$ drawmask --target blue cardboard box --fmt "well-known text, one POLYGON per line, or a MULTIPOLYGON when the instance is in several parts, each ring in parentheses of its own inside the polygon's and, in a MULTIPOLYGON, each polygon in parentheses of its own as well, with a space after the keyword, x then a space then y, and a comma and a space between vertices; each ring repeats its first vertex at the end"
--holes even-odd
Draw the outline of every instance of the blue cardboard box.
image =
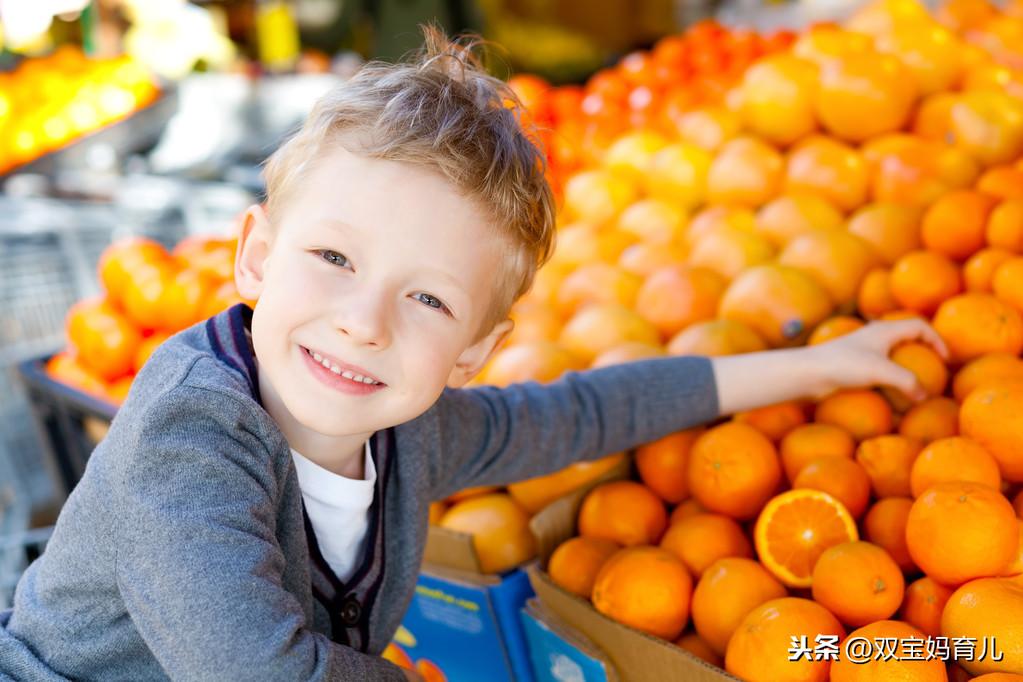
POLYGON ((426 564, 421 572, 412 601, 394 641, 415 664, 422 675, 428 667, 431 682, 533 682, 528 649, 519 612, 533 592, 527 574, 520 568, 498 576, 489 576, 426 564))
POLYGON ((520 612, 528 643, 535 682, 616 682, 618 678, 613 667, 603 654, 591 642, 569 628, 549 612, 543 609, 535 599, 531 599, 520 612))

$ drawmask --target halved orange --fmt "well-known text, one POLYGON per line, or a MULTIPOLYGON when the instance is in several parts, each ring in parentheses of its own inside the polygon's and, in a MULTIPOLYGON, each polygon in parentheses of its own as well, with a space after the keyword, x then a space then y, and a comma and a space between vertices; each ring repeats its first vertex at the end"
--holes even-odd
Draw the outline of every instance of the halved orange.
POLYGON ((858 533, 855 521, 844 505, 834 497, 824 492, 810 489, 794 489, 772 498, 763 509, 757 520, 754 531, 754 540, 759 560, 772 574, 789 587, 811 587, 814 564, 824 551, 835 545, 858 540, 858 533))

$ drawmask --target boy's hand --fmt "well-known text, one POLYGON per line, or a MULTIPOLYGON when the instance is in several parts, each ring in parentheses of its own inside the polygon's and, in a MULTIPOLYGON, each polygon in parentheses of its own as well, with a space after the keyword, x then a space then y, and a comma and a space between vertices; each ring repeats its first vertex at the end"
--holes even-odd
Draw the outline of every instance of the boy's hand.
POLYGON ((947 349, 939 335, 921 318, 871 323, 856 331, 820 345, 711 358, 717 389, 720 415, 732 414, 790 400, 810 398, 819 399, 837 389, 883 385, 899 390, 913 400, 920 400, 926 397, 914 374, 889 358, 891 351, 900 343, 919 341, 929 344, 944 359, 948 358, 947 349))
POLYGON ((914 401, 923 400, 928 396, 912 372, 889 359, 891 352, 900 343, 919 341, 930 345, 944 360, 948 360, 948 351, 942 339, 932 327, 920 318, 871 323, 856 331, 819 345, 807 347, 804 351, 807 360, 821 378, 821 383, 814 391, 813 397, 819 398, 837 389, 876 385, 888 386, 898 390, 914 401))

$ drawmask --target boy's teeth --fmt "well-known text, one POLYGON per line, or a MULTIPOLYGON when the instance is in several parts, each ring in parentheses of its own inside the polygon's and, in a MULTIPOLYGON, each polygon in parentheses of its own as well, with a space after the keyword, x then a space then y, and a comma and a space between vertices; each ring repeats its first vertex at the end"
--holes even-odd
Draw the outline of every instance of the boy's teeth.
POLYGON ((337 374, 341 374, 341 370, 339 367, 335 366, 331 366, 330 368, 331 372, 337 374))
POLYGON ((315 352, 310 353, 314 359, 318 362, 322 362, 323 361, 323 357, 319 354, 315 352))
POLYGON ((346 370, 341 373, 341 375, 345 378, 350 379, 354 379, 354 375, 351 371, 347 370, 346 370))
POLYGON ((315 361, 321 364, 332 372, 350 380, 367 384, 376 384, 377 382, 371 378, 356 374, 348 370, 342 371, 340 367, 334 365, 326 358, 314 351, 309 351, 315 361))

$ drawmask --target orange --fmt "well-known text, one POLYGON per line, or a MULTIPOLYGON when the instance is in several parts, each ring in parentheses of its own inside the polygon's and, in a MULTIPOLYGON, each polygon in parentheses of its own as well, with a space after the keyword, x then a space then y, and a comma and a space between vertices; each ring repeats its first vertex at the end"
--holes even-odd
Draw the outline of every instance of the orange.
POLYGON ((928 443, 938 439, 957 435, 959 431, 958 421, 959 417, 959 407, 955 400, 944 397, 939 397, 923 401, 914 406, 904 414, 899 424, 899 434, 903 436, 922 443, 928 443))
POLYGON ((957 100, 955 94, 950 92, 939 92, 927 95, 922 99, 915 114, 911 128, 913 133, 924 139, 932 141, 946 141, 950 135, 950 114, 952 107, 957 100))
POLYGON ((720 559, 728 557, 753 558, 752 546, 738 523, 729 517, 712 513, 701 513, 678 521, 670 525, 660 542, 660 546, 676 555, 686 566, 692 576, 698 580, 709 566, 720 559))
POLYGON ((905 582, 899 567, 888 553, 880 546, 865 541, 855 541, 832 546, 821 554, 813 569, 812 576, 812 592, 814 600, 826 607, 843 623, 855 627, 888 618, 897 611, 903 599, 905 582))
POLYGON ((534 341, 507 347, 497 352, 489 362, 482 373, 481 380, 486 383, 501 386, 531 380, 547 382, 557 379, 566 371, 581 369, 585 366, 577 357, 559 344, 548 341, 534 341))
POLYGON ((774 249, 770 242, 755 233, 731 226, 723 226, 698 238, 693 244, 688 260, 689 265, 712 270, 726 280, 731 280, 742 272, 754 266, 771 260, 774 256, 774 249))
POLYGON ((597 538, 573 537, 559 545, 551 555, 547 569, 552 581, 570 592, 586 599, 590 599, 596 577, 600 569, 609 558, 621 548, 613 541, 597 538))
POLYGON ((709 510, 742 520, 753 518, 772 495, 781 479, 781 470, 775 447, 768 438, 751 426, 733 421, 715 427, 705 432, 697 439, 690 453, 688 468, 688 484, 692 495, 709 510))
POLYGON ((870 508, 864 518, 863 528, 867 540, 885 549, 902 571, 910 573, 918 570, 909 553, 906 540, 905 528, 913 500, 907 497, 886 497, 875 502, 870 508))
POLYGON ((903 308, 926 315, 932 314, 943 302, 959 293, 962 289, 961 275, 955 263, 945 255, 929 251, 914 251, 903 256, 893 265, 890 275, 890 285, 893 298, 903 308))
POLYGON ((592 596, 594 607, 601 613, 619 622, 660 638, 674 640, 680 635, 688 621, 692 586, 692 579, 681 561, 668 551, 657 547, 629 547, 620 551, 607 560, 597 575, 592 596))
POLYGON ((754 540, 757 554, 762 564, 776 577, 789 587, 810 587, 812 583, 812 572, 817 560, 826 549, 835 545, 859 539, 855 521, 843 504, 829 494, 816 490, 799 489, 786 492, 772 498, 758 517, 754 530, 754 540))
POLYGON ((429 525, 435 525, 439 524, 440 520, 449 507, 447 503, 443 501, 431 502, 429 508, 429 525))
POLYGON ((956 145, 986 166, 1013 161, 1023 154, 1023 104, 1004 92, 990 91, 963 92, 952 106, 949 114, 952 137, 956 145))
POLYGON ((741 207, 712 205, 704 208, 694 215, 687 228, 686 241, 690 246, 694 245, 706 236, 723 228, 735 228, 752 234, 756 232, 756 214, 749 208, 741 207))
POLYGON ((913 207, 887 202, 869 204, 859 209, 850 217, 847 227, 849 232, 871 245, 884 266, 891 266, 903 256, 921 247, 920 228, 920 212, 913 207))
POLYGON ((739 413, 734 416, 734 420, 751 425, 765 435, 773 442, 777 443, 792 429, 806 422, 805 404, 797 401, 787 401, 739 413))
POLYGON ((715 653, 722 656, 727 648, 729 640, 744 618, 755 608, 768 601, 787 597, 787 592, 784 586, 757 562, 748 558, 730 557, 718 560, 709 566, 700 578, 693 593, 691 606, 693 623, 700 636, 715 653))
POLYGON ((991 211, 986 228, 986 240, 991 246, 998 247, 1017 253, 1023 252, 1023 198, 1014 198, 1002 201, 991 211))
POLYGON ((821 423, 830 424, 842 428, 859 441, 889 433, 892 429, 893 419, 891 407, 877 392, 867 389, 850 389, 835 392, 823 399, 816 407, 815 420, 821 423))
POLYGON ((446 511, 438 524, 442 527, 472 535, 474 548, 479 559, 481 571, 485 573, 500 573, 515 567, 534 557, 536 553, 536 541, 529 527, 529 515, 508 494, 492 493, 470 498, 457 503, 446 511))
POLYGON ((673 509, 669 519, 669 525, 672 525, 682 520, 698 514, 709 513, 709 510, 704 507, 699 501, 694 498, 689 498, 678 505, 673 509))
POLYGON ((818 68, 814 63, 789 54, 781 53, 764 57, 745 72, 740 88, 740 101, 739 112, 747 129, 770 142, 780 146, 787 146, 814 132, 817 126, 814 110, 813 94, 816 84, 818 68))
POLYGON ((857 308, 861 315, 868 319, 876 319, 893 312, 899 308, 899 304, 895 299, 891 289, 891 279, 890 270, 883 268, 874 268, 868 271, 861 282, 857 298, 857 308))
POLYGON ((80 362, 102 381, 111 381, 121 378, 133 370, 134 361, 143 337, 133 324, 105 299, 88 299, 75 304, 67 314, 67 336, 80 362))
POLYGON ((1008 353, 992 353, 984 355, 969 362, 956 373, 953 383, 953 394, 957 400, 964 401, 969 393, 980 386, 1000 382, 1016 382, 1023 383, 1023 361, 1015 355, 1008 353))
POLYGON ((587 363, 591 363, 600 353, 626 342, 634 341, 655 345, 660 343, 660 336, 656 327, 637 313, 626 307, 614 304, 594 304, 581 309, 565 324, 559 337, 559 343, 572 353, 587 363))
POLYGON ((843 211, 851 211, 862 205, 867 199, 869 184, 869 173, 866 162, 857 150, 837 140, 822 136, 812 136, 803 141, 790 152, 786 164, 785 191, 789 193, 804 193, 819 196, 843 211))
POLYGON ((164 320, 165 292, 174 273, 170 259, 166 261, 135 261, 124 285, 119 303, 126 314, 136 326, 144 330, 162 329, 164 320))
POLYGON ((666 351, 662 346, 638 342, 626 342, 604 351, 594 359, 589 367, 594 368, 603 367, 666 355, 666 351))
POLYGON ((589 304, 619 304, 626 307, 633 307, 642 283, 642 279, 614 265, 598 262, 582 265, 564 278, 556 298, 559 311, 564 317, 569 317, 582 307, 589 304))
POLYGON ((786 477, 790 482, 795 480, 802 468, 815 459, 828 457, 852 459, 856 447, 853 438, 842 428, 828 424, 812 423, 795 427, 785 435, 780 444, 780 454, 786 477))
MULTIPOLYGON (((561 283, 565 276, 575 268, 577 264, 558 262, 554 259, 559 253, 563 253, 564 237, 573 232, 587 237, 585 244, 588 249, 595 251, 594 241, 597 235, 592 228, 580 226, 561 228, 558 233, 558 247, 551 261, 537 271, 531 287, 525 295, 516 302, 516 306, 529 305, 543 306, 549 308, 553 311, 557 293, 561 283)), ((560 315, 558 315, 558 325, 560 329, 560 315)))
POLYGON ((1023 200, 1023 169, 1007 166, 998 166, 989 169, 981 175, 977 182, 977 189, 987 195, 1001 199, 1014 200, 1023 200))
POLYGON ((740 137, 725 143, 718 152, 711 164, 707 181, 707 196, 709 202, 716 204, 745 206, 756 208, 766 203, 779 193, 783 181, 784 161, 779 152, 765 142, 753 137, 740 137))
POLYGON ((995 274, 1000 266, 1015 257, 1014 252, 998 247, 980 249, 970 257, 963 266, 962 273, 966 292, 992 292, 995 274))
POLYGON ((839 658, 831 665, 831 682, 867 682, 895 680, 907 682, 946 682, 948 678, 944 660, 939 657, 928 659, 924 645, 926 637, 919 630, 903 622, 891 620, 880 620, 850 632, 848 641, 861 638, 871 642, 885 642, 891 655, 873 655, 866 661, 848 657, 843 645, 839 658), (920 641, 915 649, 907 649, 907 640, 914 639, 920 641))
POLYGON ((214 289, 207 296, 200 306, 198 316, 200 320, 215 316, 239 303, 246 303, 250 308, 254 306, 254 302, 246 301, 240 296, 232 278, 215 285, 214 289))
POLYGON ((832 311, 832 302, 828 292, 811 277, 799 269, 782 265, 762 265, 751 268, 739 275, 730 285, 720 301, 719 316, 748 324, 772 346, 793 345, 802 342, 814 327, 829 316, 832 311))
POLYGON ((159 346, 171 336, 166 332, 154 332, 150 336, 143 338, 133 359, 132 368, 132 373, 138 373, 158 346, 159 346))
POLYGON ((655 199, 643 199, 632 204, 622 212, 617 221, 618 229, 633 235, 642 241, 660 244, 666 244, 680 240, 683 235, 686 222, 685 213, 673 202, 655 199))
POLYGON ((186 268, 171 273, 163 283, 163 290, 160 295, 159 304, 161 311, 161 320, 155 327, 165 331, 176 332, 204 319, 202 315, 207 300, 216 289, 217 282, 207 274, 190 268, 186 268))
POLYGON ((994 203, 990 197, 972 190, 956 190, 944 195, 928 208, 923 217, 921 227, 921 236, 924 246, 929 250, 941 253, 957 261, 963 261, 985 245, 988 217, 994 203))
POLYGON ((991 352, 1006 352, 1018 355, 1023 349, 1023 318, 1016 309, 992 295, 983 293, 969 293, 952 297, 941 304, 932 321, 933 326, 947 344, 952 362, 961 364, 991 352))
POLYGON ((875 494, 878 498, 891 497, 903 497, 911 495, 910 477, 912 466, 922 447, 919 442, 900 435, 885 435, 864 440, 858 447, 855 458, 866 470, 875 494))
POLYGON ((793 489, 812 489, 828 493, 843 504, 854 518, 859 518, 866 509, 870 498, 871 488, 871 481, 862 465, 853 460, 840 457, 824 457, 811 460, 799 472, 792 484, 793 489))
POLYGON ((821 229, 840 229, 843 224, 843 217, 840 211, 822 197, 807 193, 783 195, 769 202, 760 209, 756 215, 756 230, 777 248, 781 248, 795 237, 821 229))
POLYGON ((979 171, 977 163, 962 150, 945 146, 944 141, 930 141, 919 137, 902 134, 893 134, 880 137, 866 144, 863 153, 872 170, 871 194, 875 201, 894 202, 925 208, 951 189, 965 189, 973 183, 979 171))
POLYGON ((525 300, 517 302, 509 313, 509 317, 514 321, 515 325, 511 333, 505 341, 505 346, 511 346, 521 343, 537 341, 555 341, 560 331, 562 319, 552 306, 545 305, 538 302, 525 300))
POLYGON ((998 672, 994 672, 970 678, 972 682, 1023 682, 1023 674, 998 672))
POLYGON ((1012 505, 997 489, 971 482, 954 481, 935 484, 918 497, 913 504, 907 522, 906 534, 909 552, 916 564, 928 575, 943 585, 954 586, 975 578, 1000 575, 1016 557, 1019 541, 1017 521, 1012 505))
POLYGON ((797 268, 808 274, 829 293, 835 305, 841 305, 851 302, 857 294, 862 279, 870 268, 876 264, 877 257, 869 244, 851 233, 839 230, 829 231, 822 230, 803 235, 792 240, 779 255, 778 264, 797 268))
POLYGON ((924 576, 918 579, 906 587, 904 601, 900 608, 900 618, 930 637, 937 637, 941 635, 941 614, 953 591, 928 577, 924 576))
POLYGON ((1001 480, 997 461, 981 445, 969 438, 958 436, 936 440, 927 445, 916 458, 911 471, 910 482, 913 497, 918 497, 936 483, 954 481, 969 481, 979 483, 996 489, 1000 488, 1001 480))
POLYGON ((559 229, 556 248, 548 264, 540 272, 551 271, 551 277, 556 279, 552 284, 557 284, 574 268, 597 260, 612 263, 616 262, 627 247, 637 243, 637 236, 612 227, 599 228, 588 222, 579 222, 566 225, 559 229))
MULTIPOLYGON (((897 364, 911 371, 929 398, 943 395, 948 379, 948 370, 943 360, 931 346, 920 342, 902 343, 891 352, 890 359, 897 364)), ((884 392, 897 410, 904 411, 912 405, 910 399, 897 390, 885 388, 884 392)))
POLYGON ((1016 495, 1013 500, 1013 504, 1017 514, 1017 516, 1023 519, 1023 489, 1021 489, 1016 495))
POLYGON ((1017 256, 1006 261, 995 270, 992 282, 992 289, 994 294, 1003 301, 1009 303, 1018 310, 1023 309, 1023 291, 1019 290, 1023 282, 1023 257, 1017 256))
POLYGON ((763 339, 748 325, 734 320, 718 319, 694 324, 683 330, 669 341, 667 348, 670 355, 694 355, 717 356, 754 352, 764 350, 768 347, 763 339))
POLYGON ((690 452, 695 441, 702 433, 703 429, 697 428, 674 433, 658 440, 641 446, 636 449, 635 460, 640 479, 665 502, 669 504, 678 504, 689 496, 687 477, 687 465, 690 452))
POLYGON ((742 121, 738 114, 723 107, 702 107, 683 114, 678 120, 676 124, 679 137, 682 141, 710 152, 717 151, 728 141, 738 136, 742 128, 742 121))
POLYGON ((1023 674, 1023 641, 1019 636, 1019 623, 1023 621, 1023 580, 1007 578, 984 578, 967 583, 955 591, 949 599, 942 614, 942 635, 952 638, 963 637, 973 637, 977 643, 975 661, 961 660, 959 664, 974 674, 997 672, 1023 674), (986 637, 988 645, 988 656, 981 657, 981 646, 986 637), (992 660, 997 652, 1001 656, 999 661, 992 660), (991 650, 992 640, 998 652, 991 650))
POLYGON ((648 167, 654 154, 665 147, 669 142, 658 133, 648 130, 636 130, 625 133, 612 142, 604 154, 603 163, 604 167, 614 173, 622 176, 634 183, 638 183, 645 175, 648 167))
POLYGON ((169 255, 164 247, 156 241, 144 238, 131 238, 116 242, 103 251, 99 261, 98 268, 99 278, 110 300, 119 305, 123 304, 125 292, 137 266, 146 263, 168 263, 169 255))
POLYGON ((697 657, 716 667, 723 667, 723 657, 717 653, 695 632, 688 632, 676 640, 676 645, 697 657))
POLYGON ((577 462, 557 472, 510 484, 506 487, 512 498, 531 514, 535 514, 556 500, 596 480, 608 472, 622 465, 626 458, 625 453, 617 453, 595 460, 577 462))
POLYGON ((816 660, 811 656, 792 661, 790 651, 793 641, 805 637, 812 648, 818 636, 844 638, 845 632, 839 621, 824 607, 807 599, 786 597, 765 602, 749 612, 736 629, 728 644, 725 659, 725 669, 730 673, 748 682, 777 682, 781 680, 798 680, 802 682, 827 682, 832 664, 827 658, 816 660))
POLYGON ((640 242, 629 246, 622 251, 617 261, 617 265, 627 272, 646 278, 657 270, 665 267, 682 264, 686 256, 686 251, 682 246, 675 244, 666 245, 640 242))
POLYGON ((880 51, 896 57, 913 73, 919 94, 926 95, 949 90, 961 80, 965 67, 962 55, 962 44, 957 36, 943 27, 931 24, 918 24, 879 35, 876 42, 877 47, 880 51))
POLYGON ((474 486, 459 491, 450 495, 446 498, 446 502, 453 503, 484 495, 494 493, 500 491, 500 486, 474 486))
POLYGON ((615 481, 599 485, 588 493, 579 509, 578 528, 580 536, 608 539, 626 547, 657 543, 667 527, 667 514, 663 502, 645 486, 632 481, 615 481))
POLYGON ((638 293, 635 309, 638 313, 656 326, 664 338, 668 338, 696 322, 713 319, 716 315, 719 300, 727 285, 726 279, 716 272, 706 268, 678 265, 664 268, 656 271, 645 279, 638 293))
POLYGON ((1002 572, 1001 576, 1012 577, 1019 577, 1023 580, 1023 519, 1019 519, 1017 523, 1019 539, 1019 548, 1015 558, 1006 569, 1002 572))
POLYGON ((792 48, 794 54, 817 63, 822 64, 833 59, 870 49, 871 41, 869 37, 860 33, 852 32, 830 24, 825 24, 817 26, 812 26, 798 37, 792 48))
POLYGON ((601 225, 610 221, 635 200, 637 191, 631 181, 615 175, 607 170, 588 170, 576 174, 567 181, 564 188, 564 209, 569 218, 586 220, 595 225, 601 225))
POLYGON ((95 396, 106 397, 106 384, 88 368, 84 366, 72 352, 65 351, 56 354, 46 362, 46 371, 49 376, 60 382, 95 396))
POLYGON ((819 84, 815 94, 815 111, 823 127, 838 137, 853 142, 861 142, 876 136, 902 128, 908 119, 917 94, 911 73, 895 58, 875 53, 865 52, 827 61, 821 66, 819 84))
POLYGON ((644 181, 649 196, 685 208, 693 208, 703 203, 706 196, 707 178, 712 161, 712 157, 708 151, 696 145, 684 142, 667 145, 655 153, 651 158, 644 181))
POLYGON ((959 423, 962 434, 975 440, 987 450, 997 461, 1003 478, 1012 482, 1023 482, 1023 428, 1018 419, 1023 402, 1023 385, 995 384, 980 387, 969 394, 962 404, 959 423))
POLYGON ((920 31, 932 25, 926 7, 915 0, 875 0, 861 5, 845 23, 846 29, 874 36, 879 39, 901 30, 911 30, 920 31))
POLYGON ((815 328, 808 341, 808 345, 815 345, 829 341, 857 330, 863 326, 864 322, 858 318, 847 316, 837 316, 827 319, 815 328))

